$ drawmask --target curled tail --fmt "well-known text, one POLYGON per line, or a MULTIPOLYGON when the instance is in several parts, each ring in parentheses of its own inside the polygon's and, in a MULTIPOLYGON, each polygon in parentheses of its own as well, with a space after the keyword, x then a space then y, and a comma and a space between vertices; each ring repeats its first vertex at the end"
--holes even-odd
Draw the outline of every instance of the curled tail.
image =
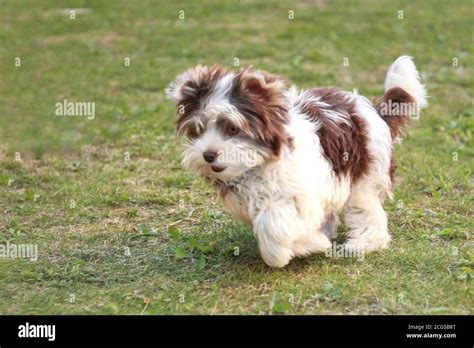
POLYGON ((418 118, 420 110, 428 105, 425 86, 421 84, 419 74, 410 56, 401 56, 389 67, 385 81, 385 95, 375 103, 377 110, 382 118, 388 123, 393 141, 400 136, 403 130, 408 124, 411 118, 418 118))

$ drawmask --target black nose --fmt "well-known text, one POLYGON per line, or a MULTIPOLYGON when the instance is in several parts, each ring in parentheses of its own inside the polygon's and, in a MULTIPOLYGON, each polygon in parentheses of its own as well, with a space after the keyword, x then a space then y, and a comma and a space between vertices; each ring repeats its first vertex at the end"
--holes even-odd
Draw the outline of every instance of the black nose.
POLYGON ((203 156, 206 162, 211 163, 216 159, 218 155, 216 151, 215 151, 208 150, 203 153, 203 156))

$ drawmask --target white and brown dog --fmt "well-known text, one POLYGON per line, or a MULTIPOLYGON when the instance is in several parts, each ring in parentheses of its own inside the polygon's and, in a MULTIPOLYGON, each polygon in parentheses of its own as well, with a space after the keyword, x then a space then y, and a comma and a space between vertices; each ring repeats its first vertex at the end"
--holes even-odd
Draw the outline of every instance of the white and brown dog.
POLYGON ((233 216, 252 226, 262 258, 270 266, 283 267, 294 257, 325 251, 331 248, 330 238, 335 237, 339 213, 343 212, 345 222, 349 229, 345 246, 366 252, 386 248, 391 238, 387 226, 387 217, 382 205, 384 198, 392 194, 395 166, 391 147, 411 117, 427 106, 425 87, 419 82, 419 75, 410 57, 402 56, 394 62, 387 73, 384 96, 374 103, 354 92, 347 92, 332 88, 318 88, 300 91, 295 87, 288 88, 284 79, 252 68, 231 72, 219 67, 198 66, 183 73, 167 88, 167 93, 178 105, 177 132, 190 140, 182 162, 187 169, 198 172, 215 185, 224 204, 233 216))

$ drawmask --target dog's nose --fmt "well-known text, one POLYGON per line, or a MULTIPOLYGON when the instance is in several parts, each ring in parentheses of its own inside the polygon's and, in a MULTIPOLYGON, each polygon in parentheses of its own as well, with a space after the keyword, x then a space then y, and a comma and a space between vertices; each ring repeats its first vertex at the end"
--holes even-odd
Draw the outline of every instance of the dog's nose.
POLYGON ((203 156, 206 162, 211 163, 216 159, 218 155, 216 151, 208 150, 203 153, 203 156))

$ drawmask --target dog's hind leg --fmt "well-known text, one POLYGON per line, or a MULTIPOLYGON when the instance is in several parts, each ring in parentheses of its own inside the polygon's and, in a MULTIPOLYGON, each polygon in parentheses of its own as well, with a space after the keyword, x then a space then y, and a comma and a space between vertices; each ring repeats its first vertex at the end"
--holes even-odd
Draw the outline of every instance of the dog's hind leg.
POLYGON ((355 251, 368 252, 386 248, 390 242, 391 238, 388 232, 387 221, 387 217, 381 203, 381 195, 377 190, 371 187, 363 186, 354 191, 349 199, 344 208, 344 219, 346 224, 349 228, 348 235, 348 239, 344 245, 346 249, 355 251))

